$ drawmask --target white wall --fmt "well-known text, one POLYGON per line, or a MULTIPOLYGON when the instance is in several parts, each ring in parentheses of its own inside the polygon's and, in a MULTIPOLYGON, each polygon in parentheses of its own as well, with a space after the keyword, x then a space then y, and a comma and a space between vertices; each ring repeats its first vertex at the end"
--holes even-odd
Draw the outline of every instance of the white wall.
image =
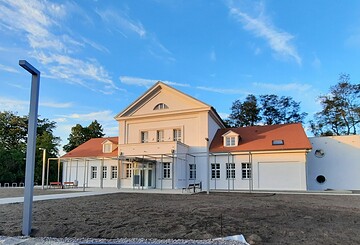
POLYGON ((352 136, 343 136, 321 137, 311 137, 309 139, 312 144, 313 148, 312 152, 307 155, 307 172, 308 176, 307 181, 309 190, 324 190, 328 189, 343 190, 360 190, 360 135, 354 135, 352 136), (315 152, 319 149, 323 150, 324 156, 320 158, 316 157, 315 152), (326 180, 324 183, 320 183, 315 179, 320 175, 324 176, 326 180))

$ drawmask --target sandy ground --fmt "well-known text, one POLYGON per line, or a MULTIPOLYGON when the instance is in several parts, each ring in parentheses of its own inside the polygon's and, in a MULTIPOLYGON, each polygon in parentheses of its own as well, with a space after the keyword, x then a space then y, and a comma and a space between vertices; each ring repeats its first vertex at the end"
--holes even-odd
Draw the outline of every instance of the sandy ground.
MULTIPOLYGON (((259 235, 262 241, 255 244, 360 244, 360 195, 338 196, 328 195, 278 194, 218 193, 186 195, 147 194, 125 193, 116 193, 104 195, 34 202, 33 211, 33 236, 68 237, 115 238, 206 239, 238 234, 244 234, 248 241, 249 236, 259 235)), ((22 204, 0 205, 0 235, 7 236, 16 236, 21 234, 22 214, 22 204)))

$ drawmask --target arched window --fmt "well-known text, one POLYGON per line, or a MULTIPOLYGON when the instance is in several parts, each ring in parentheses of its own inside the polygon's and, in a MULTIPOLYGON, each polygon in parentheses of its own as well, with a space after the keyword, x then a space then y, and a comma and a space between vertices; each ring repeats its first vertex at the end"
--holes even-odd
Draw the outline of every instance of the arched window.
POLYGON ((169 108, 166 104, 162 103, 160 103, 156 105, 153 110, 169 109, 167 108, 169 108))

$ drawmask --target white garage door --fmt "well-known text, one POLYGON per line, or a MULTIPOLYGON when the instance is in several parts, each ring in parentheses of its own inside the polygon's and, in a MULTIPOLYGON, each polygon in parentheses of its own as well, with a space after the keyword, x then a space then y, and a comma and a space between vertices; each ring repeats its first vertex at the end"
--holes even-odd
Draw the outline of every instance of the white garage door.
POLYGON ((259 162, 258 167, 258 175, 259 173, 258 179, 259 189, 266 190, 302 190, 305 188, 303 187, 304 183, 303 176, 305 168, 303 163, 297 162, 259 162))

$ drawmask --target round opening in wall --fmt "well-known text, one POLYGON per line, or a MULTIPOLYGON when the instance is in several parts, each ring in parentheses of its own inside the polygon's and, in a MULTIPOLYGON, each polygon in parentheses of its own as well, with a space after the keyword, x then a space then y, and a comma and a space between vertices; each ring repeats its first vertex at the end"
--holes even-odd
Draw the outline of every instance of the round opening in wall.
POLYGON ((316 177, 316 181, 321 184, 325 182, 326 180, 326 179, 323 175, 319 175, 316 177))
POLYGON ((323 150, 321 149, 317 149, 314 154, 315 154, 316 157, 320 158, 324 157, 325 154, 323 150))

